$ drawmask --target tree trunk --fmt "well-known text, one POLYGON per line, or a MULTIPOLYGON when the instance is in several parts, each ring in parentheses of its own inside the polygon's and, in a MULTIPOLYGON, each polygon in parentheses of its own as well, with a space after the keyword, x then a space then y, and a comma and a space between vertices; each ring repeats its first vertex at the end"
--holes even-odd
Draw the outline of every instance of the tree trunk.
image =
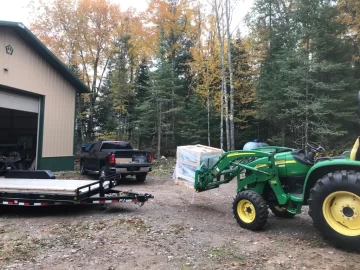
POLYGON ((269 45, 270 54, 272 53, 272 49, 271 51, 272 45, 272 0, 270 0, 269 3, 270 4, 269 7, 270 11, 269 9, 269 27, 270 31, 269 36, 270 34, 269 40, 268 47, 269 45))
MULTIPOLYGON (((225 101, 227 101, 226 94, 226 86, 225 69, 224 48, 224 44, 223 39, 221 33, 220 25, 220 21, 218 9, 217 0, 213 0, 215 1, 215 8, 216 20, 218 36, 220 44, 221 63, 222 75, 221 92, 220 96, 221 112, 220 133, 220 148, 223 149, 223 131, 224 111, 224 93, 225 95, 225 101)), ((228 115, 226 113, 225 117, 226 125, 227 137, 228 135, 228 124, 227 117, 228 115)), ((227 103, 226 105, 225 103, 226 107, 227 109, 227 103)), ((229 143, 229 141, 226 142, 229 143)))
MULTIPOLYGON (((175 53, 173 50, 172 55, 172 100, 171 109, 174 110, 174 90, 175 82, 174 84, 175 72, 175 53)), ((175 115, 173 110, 172 113, 172 146, 174 147, 176 146, 175 129, 175 115)))
POLYGON ((158 105, 158 133, 157 131, 158 135, 157 150, 157 158, 158 158, 162 157, 160 156, 161 152, 161 103, 159 100, 158 105))
POLYGON ((208 61, 207 59, 206 66, 206 78, 207 96, 207 128, 208 146, 212 145, 211 144, 210 137, 210 91, 208 79, 209 78, 208 69, 208 61))
MULTIPOLYGON (((223 79, 223 85, 225 108, 225 118, 226 132, 227 150, 228 152, 230 149, 230 144, 229 119, 229 110, 228 93, 226 85, 225 62, 226 61, 222 61, 224 72, 222 75, 223 79)), ((222 54, 224 54, 224 47, 223 50, 222 54)), ((221 58, 225 58, 224 56, 221 58)))
POLYGON ((309 108, 308 99, 309 91, 308 78, 310 65, 309 61, 310 47, 309 39, 308 37, 306 41, 307 57, 307 68, 306 66, 307 71, 306 75, 305 100, 305 125, 304 129, 305 137, 305 150, 307 154, 307 147, 306 147, 309 140, 309 108))
POLYGON ((229 113, 230 119, 229 118, 230 127, 230 150, 234 150, 235 146, 234 131, 234 93, 233 72, 232 66, 231 45, 230 24, 230 0, 226 0, 226 20, 227 32, 228 52, 228 67, 230 78, 230 115, 229 113))
POLYGON ((286 141, 286 136, 285 127, 285 123, 282 123, 281 126, 281 143, 283 147, 285 147, 286 141))
POLYGON ((96 94, 93 90, 91 94, 90 92, 89 105, 89 118, 87 132, 87 138, 89 141, 93 141, 94 137, 94 110, 96 97, 95 96, 96 94))
MULTIPOLYGON (((81 117, 79 120, 77 116, 76 118, 77 126, 78 142, 83 143, 85 142, 85 136, 84 138, 85 133, 84 126, 84 121, 81 117)), ((83 109, 83 97, 84 96, 80 95, 76 97, 77 107, 77 114, 81 113, 83 109)))

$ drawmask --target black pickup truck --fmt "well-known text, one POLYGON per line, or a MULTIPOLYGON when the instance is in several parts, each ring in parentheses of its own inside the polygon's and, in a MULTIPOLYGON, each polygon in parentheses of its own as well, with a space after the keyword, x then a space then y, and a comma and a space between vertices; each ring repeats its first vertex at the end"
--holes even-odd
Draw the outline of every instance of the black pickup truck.
POLYGON ((105 173, 109 171, 115 173, 119 177, 123 179, 128 175, 135 175, 138 182, 144 182, 146 179, 147 173, 151 171, 152 167, 152 154, 145 151, 134 150, 128 141, 97 141, 88 147, 84 146, 80 155, 80 170, 81 174, 85 174, 89 172, 99 172, 101 176, 105 176, 105 173))

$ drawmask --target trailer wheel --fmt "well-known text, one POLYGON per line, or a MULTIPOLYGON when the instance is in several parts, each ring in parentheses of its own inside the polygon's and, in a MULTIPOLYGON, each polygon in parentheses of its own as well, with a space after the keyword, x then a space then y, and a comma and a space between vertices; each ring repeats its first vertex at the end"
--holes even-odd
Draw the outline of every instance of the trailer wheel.
POLYGON ((255 231, 260 230, 266 223, 268 216, 268 207, 266 202, 263 197, 259 194, 255 192, 250 190, 246 190, 238 193, 234 200, 233 205, 233 211, 234 217, 239 225, 244 228, 255 231))
POLYGON ((324 176, 318 180, 314 187, 310 192, 309 205, 309 214, 313 221, 314 227, 318 229, 323 237, 328 240, 334 245, 340 248, 356 251, 360 251, 360 173, 353 171, 337 171, 324 176))
POLYGON ((287 210, 287 207, 286 207, 279 205, 270 205, 269 207, 272 212, 276 217, 285 218, 293 218, 296 214, 289 213, 287 210))
POLYGON ((143 174, 137 174, 136 176, 136 180, 139 182, 145 182, 147 174, 145 173, 141 173, 143 174))

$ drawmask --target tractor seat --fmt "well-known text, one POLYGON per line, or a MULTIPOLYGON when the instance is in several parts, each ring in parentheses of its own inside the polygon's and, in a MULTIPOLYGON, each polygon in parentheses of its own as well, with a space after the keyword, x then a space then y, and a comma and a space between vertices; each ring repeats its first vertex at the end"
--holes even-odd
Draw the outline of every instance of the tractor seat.
POLYGON ((358 137, 351 151, 350 156, 350 160, 353 160, 360 161, 360 150, 359 152, 360 146, 360 137, 358 137))
POLYGON ((298 151, 293 151, 292 154, 293 158, 297 161, 303 164, 308 165, 312 165, 314 164, 314 160, 310 160, 306 155, 304 150, 296 150, 298 151))

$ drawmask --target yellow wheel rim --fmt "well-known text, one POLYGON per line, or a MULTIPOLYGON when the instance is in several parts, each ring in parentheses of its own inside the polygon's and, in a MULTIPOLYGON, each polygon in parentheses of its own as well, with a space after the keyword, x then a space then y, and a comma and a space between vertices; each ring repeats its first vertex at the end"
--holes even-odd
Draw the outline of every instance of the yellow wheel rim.
POLYGON ((239 217, 243 222, 248 223, 249 223, 253 222, 256 216, 256 211, 254 205, 249 200, 243 199, 245 200, 240 200, 237 206, 237 212, 239 217))
POLYGON ((360 236, 360 197, 355 194, 351 192, 343 191, 339 191, 330 194, 326 198, 323 203, 323 207, 322 208, 324 217, 329 226, 337 232, 344 235, 349 236, 360 236))

